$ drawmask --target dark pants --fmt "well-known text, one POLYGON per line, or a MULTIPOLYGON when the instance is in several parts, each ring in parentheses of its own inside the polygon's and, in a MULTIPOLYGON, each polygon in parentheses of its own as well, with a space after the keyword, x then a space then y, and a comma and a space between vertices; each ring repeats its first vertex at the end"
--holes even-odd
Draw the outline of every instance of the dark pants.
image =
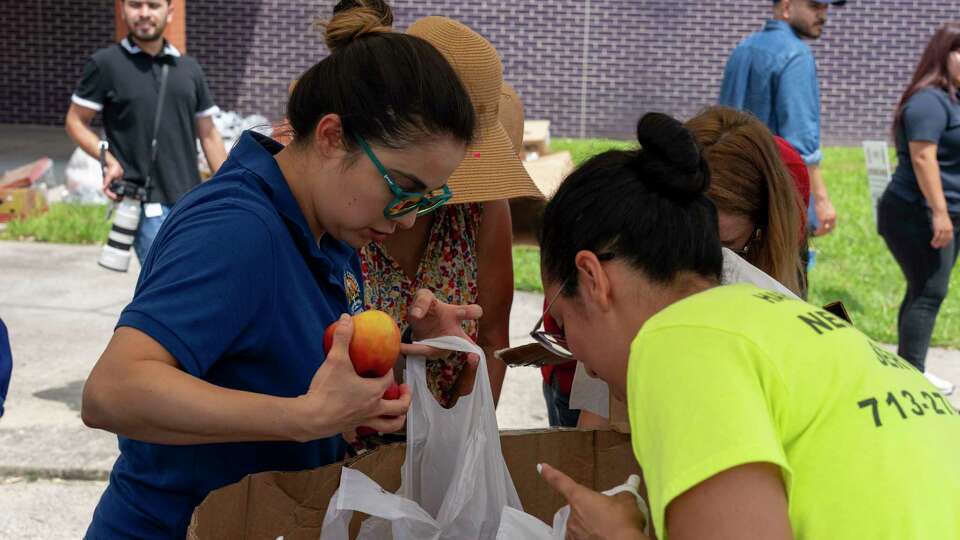
POLYGON ((960 221, 956 215, 951 215, 954 226, 953 242, 940 249, 932 249, 929 244, 933 236, 930 212, 923 203, 909 203, 887 189, 878 203, 878 230, 904 274, 907 284, 906 292, 898 313, 898 353, 923 373, 925 365, 925 359, 939 309, 947 293, 952 268, 957 258, 960 235, 960 221))
POLYGON ((549 423, 551 427, 576 427, 580 414, 580 410, 573 410, 569 409, 569 402, 570 394, 562 392, 559 387, 556 376, 551 376, 550 382, 544 381, 542 386, 548 414, 549 423))

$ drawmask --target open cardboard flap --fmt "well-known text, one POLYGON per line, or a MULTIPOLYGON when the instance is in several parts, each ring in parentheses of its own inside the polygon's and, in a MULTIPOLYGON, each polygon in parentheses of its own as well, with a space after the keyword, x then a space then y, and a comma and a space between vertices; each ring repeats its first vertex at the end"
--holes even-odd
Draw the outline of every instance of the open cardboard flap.
MULTIPOLYGON (((338 486, 342 467, 346 466, 364 473, 388 491, 395 492, 400 487, 400 473, 405 454, 405 444, 395 444, 382 447, 349 461, 301 472, 266 472, 247 476, 239 482, 214 491, 195 509, 187 535, 188 540, 237 539, 275 539, 282 535, 285 540, 317 539, 319 535, 327 504, 338 486)), ((566 503, 536 473, 536 463, 547 462, 565 472, 581 484, 602 491, 623 483, 629 475, 639 473, 630 445, 629 435, 611 431, 587 431, 570 429, 503 431, 500 438, 504 457, 525 511, 550 524, 553 514, 566 503)), ((362 516, 355 516, 351 532, 356 535, 362 516)))

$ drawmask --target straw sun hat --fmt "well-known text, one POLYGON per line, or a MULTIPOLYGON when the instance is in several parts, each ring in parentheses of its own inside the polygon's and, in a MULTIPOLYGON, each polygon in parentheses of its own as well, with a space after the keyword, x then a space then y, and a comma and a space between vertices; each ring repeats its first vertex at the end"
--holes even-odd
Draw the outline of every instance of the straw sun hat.
POLYGON ((408 33, 426 40, 439 50, 458 74, 472 101, 477 115, 478 126, 474 142, 467 150, 464 160, 447 182, 453 194, 450 204, 477 202, 520 197, 544 198, 522 164, 511 140, 498 118, 503 82, 503 68, 497 52, 487 40, 463 24, 448 18, 435 16, 419 19, 409 27, 408 33))
POLYGON ((525 116, 523 103, 515 89, 508 82, 502 83, 499 105, 498 118, 509 138, 513 146, 514 151, 518 156, 522 150, 524 131, 524 122, 525 116))

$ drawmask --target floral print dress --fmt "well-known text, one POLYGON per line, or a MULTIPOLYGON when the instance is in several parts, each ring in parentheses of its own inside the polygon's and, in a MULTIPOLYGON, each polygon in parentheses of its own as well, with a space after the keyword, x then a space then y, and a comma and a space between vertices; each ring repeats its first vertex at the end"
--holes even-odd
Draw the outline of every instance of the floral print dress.
MULTIPOLYGON (((360 252, 365 294, 366 309, 379 309, 392 315, 400 324, 401 333, 407 329, 407 309, 417 290, 423 288, 430 290, 442 301, 453 304, 465 304, 476 303, 478 294, 477 281, 478 265, 477 242, 483 204, 469 203, 442 206, 435 213, 428 240, 415 277, 412 281, 395 260, 388 255, 384 246, 378 243, 367 244, 360 252)), ((452 400, 454 387, 464 364, 464 357, 456 352, 446 357, 427 361, 427 380, 429 388, 440 404, 447 407, 452 400)), ((477 340, 477 323, 469 320, 463 329, 473 340, 477 340)))

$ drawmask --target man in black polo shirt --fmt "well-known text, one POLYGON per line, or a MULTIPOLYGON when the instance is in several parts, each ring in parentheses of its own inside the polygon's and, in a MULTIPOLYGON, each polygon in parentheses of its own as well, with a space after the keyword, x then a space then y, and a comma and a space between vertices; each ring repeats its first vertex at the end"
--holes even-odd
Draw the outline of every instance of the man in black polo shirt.
POLYGON ((163 65, 169 66, 161 119, 157 137, 158 153, 153 169, 151 190, 143 206, 140 226, 133 246, 142 263, 170 207, 185 193, 200 182, 195 143, 198 137, 211 169, 214 173, 227 157, 223 142, 211 119, 218 109, 213 102, 201 68, 195 60, 183 55, 163 38, 163 31, 172 19, 172 0, 123 0, 121 13, 131 33, 119 43, 97 51, 88 61, 66 117, 66 129, 71 138, 89 155, 99 157, 99 136, 89 127, 97 112, 101 112, 109 146, 103 191, 112 198, 117 198, 108 188, 111 181, 124 178, 142 184, 151 166, 151 147, 163 65))

